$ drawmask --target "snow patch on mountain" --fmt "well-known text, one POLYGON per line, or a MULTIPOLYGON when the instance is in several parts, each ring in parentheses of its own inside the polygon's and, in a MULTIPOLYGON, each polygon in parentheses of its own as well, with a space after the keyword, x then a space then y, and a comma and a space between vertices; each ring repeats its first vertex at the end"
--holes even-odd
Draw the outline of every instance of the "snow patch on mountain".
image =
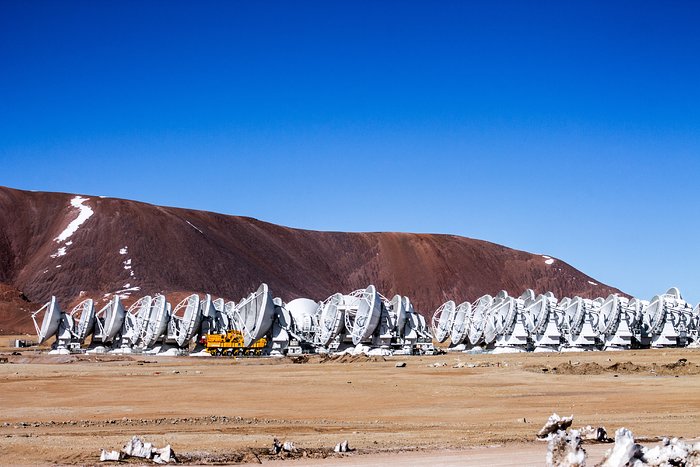
POLYGON ((63 232, 54 239, 57 243, 63 242, 72 236, 84 222, 88 220, 94 213, 93 209, 86 205, 84 205, 84 202, 89 200, 89 198, 84 198, 80 196, 75 196, 70 202, 72 206, 79 209, 79 212, 77 218, 70 222, 63 232))

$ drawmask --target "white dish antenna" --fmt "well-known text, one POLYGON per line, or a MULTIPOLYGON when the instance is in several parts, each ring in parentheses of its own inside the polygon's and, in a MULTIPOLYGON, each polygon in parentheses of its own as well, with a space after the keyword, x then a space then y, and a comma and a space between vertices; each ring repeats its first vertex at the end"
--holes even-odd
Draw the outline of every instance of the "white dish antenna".
POLYGON ((48 302, 38 310, 32 313, 31 317, 34 323, 38 338, 37 344, 40 344, 44 342, 49 338, 53 336, 58 332, 61 321, 61 316, 62 312, 58 304, 56 297, 52 296, 48 302), (37 324, 40 319, 41 325, 37 324))
POLYGON ((472 307, 472 317, 469 329, 469 335, 468 333, 469 340, 472 345, 476 345, 481 341, 484 336, 484 331, 486 324, 486 319, 488 316, 488 312, 493 303, 493 297, 487 294, 479 298, 472 307))
POLYGON ((342 331, 344 323, 344 313, 341 307, 344 300, 344 295, 337 293, 330 297, 323 303, 322 310, 320 317, 320 332, 319 339, 322 346, 327 347, 342 331))
POLYGON ((222 332, 226 330, 233 330, 242 331, 244 326, 243 321, 237 309, 234 301, 229 301, 224 304, 222 312, 218 313, 215 320, 217 331, 222 332))
POLYGON ((382 301, 374 286, 370 284, 366 289, 354 292, 354 299, 350 308, 346 309, 345 323, 350 332, 353 343, 356 345, 370 338, 377 327, 381 316, 382 301), (352 327, 348 326, 348 318, 352 316, 352 327))
POLYGON ((526 289, 521 295, 519 298, 524 301, 525 308, 532 304, 535 300, 536 296, 535 292, 531 289, 526 289))
POLYGON ((550 309, 550 300, 548 296, 543 294, 540 294, 533 299, 527 298, 525 301, 526 310, 528 313, 530 321, 530 327, 529 331, 534 334, 539 334, 543 332, 548 322, 550 309))
POLYGON ((621 314, 620 297, 615 294, 610 294, 603 302, 600 308, 599 315, 598 330, 601 335, 611 335, 615 333, 619 324, 621 314))
POLYGON ((95 311, 94 302, 92 299, 88 298, 79 303, 70 313, 72 324, 71 334, 81 343, 91 334, 93 333, 95 325, 95 311))
POLYGON ((149 348, 153 347, 162 336, 166 332, 169 320, 169 305, 166 300, 165 296, 159 294, 153 297, 150 306, 149 315, 142 328, 141 333, 142 347, 149 348))
POLYGON ((417 318, 419 325, 418 332, 422 337, 432 339, 432 336, 428 328, 426 319, 423 315, 414 312, 409 315, 412 321, 417 318))
POLYGON ((250 295, 238 304, 236 308, 242 320, 244 340, 244 344, 247 348, 260 339, 271 329, 275 312, 275 306, 267 284, 262 283, 258 290, 250 295))
POLYGON ((432 319, 432 323, 433 334, 436 340, 441 343, 445 341, 450 336, 456 309, 455 302, 450 299, 438 308, 433 315, 432 319))
POLYGON ((390 308, 395 317, 395 327, 397 331, 401 334, 403 333, 403 330, 407 322, 408 314, 406 307, 407 301, 409 304, 407 297, 403 297, 399 295, 395 295, 391 301, 390 308))
POLYGON ((452 345, 458 345, 464 342, 465 338, 466 338, 470 327, 472 316, 472 306, 470 302, 466 301, 457 306, 453 316, 450 337, 452 345))
POLYGON ((126 312, 122 304, 119 296, 114 296, 101 310, 96 313, 95 324, 95 334, 92 341, 104 344, 112 342, 121 331, 125 321, 126 312))
POLYGON ((151 303, 153 299, 150 295, 142 297, 130 306, 126 312, 123 327, 123 338, 132 345, 136 344, 141 336, 142 330, 149 318, 151 303))
POLYGON ((307 298, 297 298, 286 304, 286 308, 291 315, 296 331, 307 336, 314 332, 317 324, 316 321, 317 310, 319 307, 319 303, 307 298))
MULTIPOLYGON (((181 348, 195 335, 200 325, 202 314, 202 308, 200 304, 200 297, 196 294, 192 294, 183 300, 176 306, 171 315, 168 325, 168 336, 174 339, 181 348)), ((207 308, 211 309, 211 297, 207 295, 209 304, 207 308)))

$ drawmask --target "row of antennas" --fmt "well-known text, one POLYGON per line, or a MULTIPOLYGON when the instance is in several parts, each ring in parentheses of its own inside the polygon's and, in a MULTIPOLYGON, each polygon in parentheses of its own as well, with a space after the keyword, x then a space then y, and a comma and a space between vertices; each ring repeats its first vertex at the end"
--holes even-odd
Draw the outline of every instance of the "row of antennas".
POLYGON ((302 297, 286 303, 279 298, 273 298, 266 284, 262 284, 258 289, 237 303, 195 294, 188 296, 173 308, 164 295, 144 296, 126 309, 119 296, 115 296, 98 311, 92 298, 84 300, 67 313, 62 312, 55 296, 32 315, 40 344, 56 335, 53 353, 69 353, 80 349, 91 336, 88 351, 121 353, 142 352, 178 355, 189 351, 194 340, 193 353, 200 354, 203 349, 203 337, 209 334, 224 334, 230 330, 241 331, 247 348, 265 336, 268 342, 266 351, 272 354, 339 351, 359 345, 370 347, 380 354, 403 353, 432 353, 433 349, 431 332, 424 318, 414 310, 408 297, 397 295, 391 300, 378 293, 372 285, 345 295, 338 293, 319 303, 302 297))
POLYGON ((496 353, 532 351, 601 350, 640 348, 682 347, 697 341, 700 330, 700 303, 694 308, 682 298, 680 291, 674 287, 648 301, 611 294, 607 298, 587 299, 579 297, 556 299, 553 293, 537 294, 528 288, 520 297, 511 297, 503 290, 495 296, 484 295, 472 303, 466 302, 456 305, 454 301, 449 301, 440 306, 433 315, 432 326, 434 337, 439 343, 448 342, 452 351, 492 351, 496 353))

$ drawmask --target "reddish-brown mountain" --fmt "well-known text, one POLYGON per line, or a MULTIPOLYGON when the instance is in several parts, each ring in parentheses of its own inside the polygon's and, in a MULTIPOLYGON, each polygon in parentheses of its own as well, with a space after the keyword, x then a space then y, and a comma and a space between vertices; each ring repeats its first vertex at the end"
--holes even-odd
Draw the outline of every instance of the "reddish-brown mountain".
POLYGON ((527 288, 543 291, 551 290, 558 296, 604 296, 618 290, 600 283, 562 261, 511 249, 497 244, 451 235, 392 233, 350 233, 310 231, 284 227, 249 218, 191 210, 156 206, 128 200, 58 193, 30 192, 0 187, 0 284, 4 284, 0 296, 0 328, 3 332, 34 329, 26 317, 27 298, 36 306, 55 294, 66 308, 80 297, 90 296, 102 301, 106 294, 123 293, 135 298, 148 293, 195 291, 236 300, 257 288, 260 282, 267 282, 275 294, 287 300, 302 296, 320 300, 337 291, 347 292, 373 283, 386 297, 398 293, 410 296, 419 311, 427 316, 446 299, 471 300, 485 293, 495 293, 502 289, 517 295, 527 288))

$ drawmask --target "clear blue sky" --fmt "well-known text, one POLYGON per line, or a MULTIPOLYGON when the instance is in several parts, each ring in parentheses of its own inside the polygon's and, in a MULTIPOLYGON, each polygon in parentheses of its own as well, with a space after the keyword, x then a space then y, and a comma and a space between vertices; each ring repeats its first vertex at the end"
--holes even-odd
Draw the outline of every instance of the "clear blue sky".
POLYGON ((87 193, 249 216, 289 226, 320 230, 437 232, 462 235, 561 258, 596 278, 646 299, 677 284, 691 301, 700 301, 700 2, 427 1, 423 2, 305 2, 9 1, 0 2, 0 184, 23 189, 87 193))

